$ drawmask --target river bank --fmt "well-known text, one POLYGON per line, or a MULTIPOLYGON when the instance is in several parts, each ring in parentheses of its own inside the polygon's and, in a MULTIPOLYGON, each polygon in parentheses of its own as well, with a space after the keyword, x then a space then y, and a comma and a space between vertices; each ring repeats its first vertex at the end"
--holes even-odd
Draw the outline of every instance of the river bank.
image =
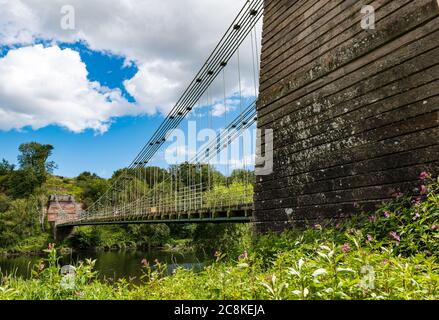
POLYGON ((131 239, 129 241, 111 233, 104 227, 97 227, 103 230, 99 231, 100 236, 99 240, 90 241, 89 227, 77 228, 71 238, 66 239, 60 242, 56 242, 51 235, 53 232, 42 232, 36 235, 25 238, 18 244, 11 247, 3 248, 0 247, 0 256, 7 257, 13 257, 19 255, 23 255, 34 256, 43 254, 49 243, 56 243, 58 248, 64 253, 68 253, 72 251, 90 250, 103 251, 136 250, 140 250, 145 251, 158 249, 178 253, 187 253, 193 251, 194 249, 191 239, 174 239, 170 237, 159 241, 148 242, 142 241, 138 243, 131 239))
MULTIPOLYGON (((76 260, 72 285, 66 286, 66 280, 60 271, 56 247, 47 251, 47 256, 29 278, 20 277, 15 274, 2 276, 0 284, 0 299, 71 299, 75 300, 146 299, 237 300, 296 299, 379 299, 427 299, 434 300, 439 299, 439 259, 437 252, 430 256, 427 250, 412 254, 400 249, 408 244, 402 236, 399 243, 381 234, 385 218, 380 217, 372 232, 370 223, 360 228, 351 225, 339 228, 312 228, 303 232, 287 232, 281 235, 269 235, 261 237, 237 258, 225 252, 217 252, 213 260, 207 261, 198 268, 185 267, 184 263, 175 263, 170 269, 170 262, 153 256, 144 257, 145 253, 124 252, 133 258, 129 263, 119 255, 110 260, 111 255, 76 260), (111 266, 113 261, 122 262, 125 277, 107 273, 102 276, 102 268, 111 266), (133 270, 129 276, 127 270, 133 270)), ((423 240, 434 241, 436 234, 431 232, 429 239, 424 236, 423 240)))
MULTIPOLYGON (((86 250, 73 250, 69 251, 61 250, 57 250, 58 262, 59 267, 67 265, 72 265, 76 266, 82 262, 89 260, 95 261, 94 270, 97 274, 97 279, 101 281, 108 280, 112 282, 116 281, 120 279, 125 279, 131 283, 136 284, 140 282, 142 261, 146 260, 151 262, 158 261, 167 265, 168 273, 179 267, 188 268, 199 268, 204 262, 202 254, 190 253, 192 254, 174 253, 157 248, 150 251, 144 251, 135 249, 127 250, 102 250, 98 249, 86 250)), ((0 272, 4 275, 12 275, 28 280, 32 279, 32 271, 44 261, 47 255, 47 251, 43 254, 6 256, 0 257, 0 272)))
MULTIPOLYGON (((69 279, 74 281, 68 286, 64 285, 67 280, 62 272, 58 249, 52 246, 47 250, 45 259, 34 267, 28 279, 12 273, 0 275, 0 299, 99 299, 153 299, 230 300, 301 299, 318 300, 322 299, 401 300, 438 300, 439 294, 439 179, 424 179, 420 194, 413 196, 397 195, 393 201, 384 204, 378 209, 336 224, 330 222, 310 226, 305 230, 292 230, 279 234, 270 234, 253 238, 248 242, 248 232, 230 234, 232 228, 224 230, 210 243, 208 248, 218 248, 209 258, 208 251, 202 251, 207 260, 199 260, 198 268, 192 267, 197 258, 190 256, 189 269, 174 255, 168 255, 168 259, 159 258, 157 253, 148 256, 145 252, 125 252, 129 257, 129 263, 119 255, 93 256, 89 253, 66 262, 74 264, 74 272, 69 279), (114 273, 104 277, 99 276, 113 261, 120 262, 124 272, 121 277, 114 273), (136 274, 130 278, 126 270, 131 270, 136 274)), ((27 261, 28 272, 31 264, 27 261)))

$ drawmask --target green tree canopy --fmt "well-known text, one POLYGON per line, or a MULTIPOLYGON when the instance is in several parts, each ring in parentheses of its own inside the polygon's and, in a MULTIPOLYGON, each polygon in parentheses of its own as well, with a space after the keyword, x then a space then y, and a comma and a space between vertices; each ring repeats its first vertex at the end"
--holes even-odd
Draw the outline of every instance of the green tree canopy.
POLYGON ((3 159, 1 163, 0 164, 0 176, 2 176, 6 175, 10 173, 14 170, 15 166, 14 165, 9 163, 7 160, 3 159))
POLYGON ((40 179, 44 182, 47 173, 52 173, 56 166, 53 161, 48 161, 48 159, 51 155, 53 150, 54 149, 52 145, 46 145, 40 144, 36 142, 32 142, 19 145, 19 150, 21 154, 18 156, 18 160, 21 169, 32 169, 38 177, 40 179))
POLYGON ((13 171, 14 167, 4 160, 0 166, 0 173, 7 173, 7 179, 4 179, 2 185, 13 198, 23 198, 27 197, 34 192, 36 188, 41 187, 46 180, 48 173, 52 173, 56 166, 53 161, 48 161, 48 158, 52 155, 53 146, 40 144, 36 142, 20 144, 19 149, 20 153, 18 157, 19 170, 13 171))

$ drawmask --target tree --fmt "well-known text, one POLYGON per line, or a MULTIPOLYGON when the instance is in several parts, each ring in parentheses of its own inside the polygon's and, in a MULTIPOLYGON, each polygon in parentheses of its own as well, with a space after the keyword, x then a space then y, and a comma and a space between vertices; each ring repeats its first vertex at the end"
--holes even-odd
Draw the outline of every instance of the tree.
POLYGON ((156 184, 160 184, 164 180, 168 179, 170 175, 168 171, 159 167, 141 167, 137 168, 126 168, 120 169, 114 172, 111 179, 112 182, 116 182, 121 176, 136 178, 143 181, 147 183, 148 186, 152 187, 156 184))
POLYGON ((94 173, 92 173, 85 171, 87 172, 83 172, 75 179, 79 182, 80 181, 87 181, 93 179, 100 179, 100 177, 94 173))
POLYGON ((27 197, 31 194, 46 181, 48 173, 52 173, 56 166, 53 161, 48 161, 48 158, 52 155, 53 146, 49 145, 43 145, 32 141, 31 143, 21 144, 19 148, 20 153, 18 157, 18 161, 20 166, 18 170, 13 171, 14 167, 5 161, 4 160, 0 166, 0 172, 9 172, 6 179, 1 183, 6 190, 6 193, 10 195, 14 198, 23 198, 27 197))
POLYGON ((39 213, 41 209, 39 206, 39 198, 31 195, 29 198, 16 200, 9 203, 7 211, 0 213, 0 247, 6 248, 17 244, 22 240, 41 233, 39 226, 39 213))
POLYGON ((180 182, 181 186, 189 186, 195 184, 202 183, 204 188, 213 188, 214 185, 219 184, 225 184, 225 177, 210 164, 203 164, 199 165, 186 162, 176 165, 171 166, 170 171, 172 173, 174 182, 176 179, 180 182))
POLYGON ((9 209, 10 203, 11 202, 9 198, 4 194, 1 194, 0 192, 0 213, 4 213, 5 212, 9 209))
POLYGON ((51 155, 53 150, 53 145, 43 145, 36 142, 32 142, 30 143, 22 144, 18 147, 21 154, 18 157, 18 161, 22 170, 26 170, 30 169, 35 175, 40 186, 46 181, 47 173, 52 173, 56 166, 53 161, 47 161, 51 155))
POLYGON ((96 201, 103 195, 104 195, 107 190, 110 186, 110 181, 99 177, 98 175, 87 172, 83 172, 76 178, 77 184, 82 190, 82 196, 81 194, 82 201, 86 208, 93 204, 96 201))
POLYGON ((6 160, 4 158, 0 164, 0 176, 3 176, 9 174, 14 170, 15 166, 12 164, 8 164, 10 163, 6 160))
POLYGON ((30 168, 18 170, 10 174, 7 184, 7 193, 14 198, 26 198, 30 196, 34 192, 37 187, 41 186, 41 183, 35 172, 30 168))
POLYGON ((253 184, 255 179, 254 171, 242 169, 234 169, 232 173, 229 179, 230 179, 231 182, 235 182, 248 183, 253 184))
POLYGON ((4 159, 3 159, 1 163, 0 164, 0 192, 6 192, 9 186, 9 181, 10 177, 13 172, 14 168, 14 166, 4 159))

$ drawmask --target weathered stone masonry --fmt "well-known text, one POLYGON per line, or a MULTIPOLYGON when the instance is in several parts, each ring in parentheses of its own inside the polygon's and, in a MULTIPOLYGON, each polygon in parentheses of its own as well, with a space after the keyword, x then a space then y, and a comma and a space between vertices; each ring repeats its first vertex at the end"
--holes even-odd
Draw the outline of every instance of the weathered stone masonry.
POLYGON ((372 209, 384 200, 390 199, 395 192, 413 193, 419 185, 418 174, 424 170, 439 174, 439 6, 437 0, 265 0, 260 95, 257 107, 259 129, 274 129, 274 172, 270 175, 257 177, 255 189, 255 214, 257 229, 262 232, 270 229, 279 230, 289 225, 301 225, 306 222, 314 223, 325 218, 337 218, 356 213, 358 204, 366 209, 372 209), (375 9, 375 30, 361 29, 362 5, 372 5, 375 9))

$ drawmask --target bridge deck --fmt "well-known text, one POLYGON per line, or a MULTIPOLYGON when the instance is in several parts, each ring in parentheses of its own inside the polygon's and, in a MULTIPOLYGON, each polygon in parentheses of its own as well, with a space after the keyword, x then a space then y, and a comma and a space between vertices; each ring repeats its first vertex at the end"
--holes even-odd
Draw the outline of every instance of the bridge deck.
POLYGON ((135 213, 131 214, 108 215, 92 217, 71 217, 68 221, 64 221, 56 223, 56 228, 76 226, 99 225, 124 224, 134 224, 189 223, 247 223, 252 221, 253 207, 252 203, 238 205, 233 207, 227 206, 213 209, 197 210, 174 212, 165 212, 154 214, 135 213))

